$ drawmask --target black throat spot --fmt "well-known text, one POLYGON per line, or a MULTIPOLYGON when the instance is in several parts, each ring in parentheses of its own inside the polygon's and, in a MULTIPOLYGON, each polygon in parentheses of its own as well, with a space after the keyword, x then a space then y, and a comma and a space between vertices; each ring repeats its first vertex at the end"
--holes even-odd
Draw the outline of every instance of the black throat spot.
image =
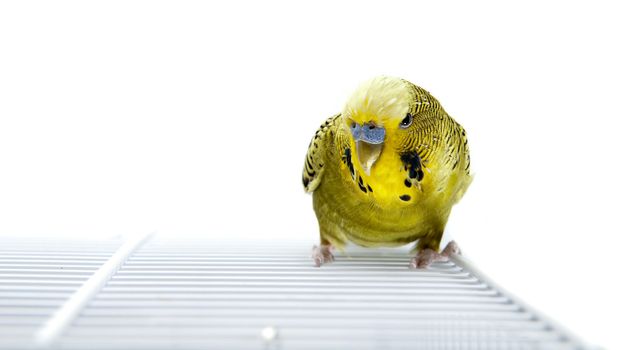
POLYGON ((404 168, 408 173, 409 178, 419 181, 423 179, 424 174, 422 168, 421 160, 419 156, 416 151, 409 151, 401 154, 400 158, 404 166, 404 168))

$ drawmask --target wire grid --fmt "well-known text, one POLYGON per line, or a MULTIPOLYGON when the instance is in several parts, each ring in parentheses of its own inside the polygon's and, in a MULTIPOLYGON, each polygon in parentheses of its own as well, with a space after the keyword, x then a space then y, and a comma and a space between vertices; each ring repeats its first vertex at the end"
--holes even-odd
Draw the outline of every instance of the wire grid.
POLYGON ((31 343, 34 335, 66 300, 122 245, 123 241, 119 239, 93 240, 3 237, 0 240, 0 347, 9 349, 28 347, 31 343))
MULTIPOLYGON (((120 268, 67 324, 46 344, 31 343, 33 332, 68 296, 114 249, 118 242, 110 242, 94 255, 80 255, 67 263, 90 262, 91 269, 77 275, 64 275, 46 265, 56 260, 43 260, 39 278, 52 286, 67 287, 57 292, 44 289, 15 289, 3 295, 0 311, 0 334, 10 334, 9 347, 36 345, 40 347, 70 349, 201 349, 216 348, 241 349, 583 349, 583 345, 572 336, 528 309, 471 271, 462 259, 434 264, 427 270, 408 270, 409 254, 405 249, 347 249, 347 255, 337 254, 335 263, 318 268, 312 267, 309 242, 248 242, 154 236, 129 255, 120 268), (18 314, 17 320, 24 326, 11 323, 11 314, 18 314), (63 286, 64 281, 73 282, 68 286, 63 286)), ((21 254, 35 254, 23 243, 21 254)), ((22 259, 22 255, 11 255, 5 259, 22 259)), ((37 254, 45 254, 46 250, 41 247, 37 254)), ((56 266, 66 269, 74 265, 56 266)))

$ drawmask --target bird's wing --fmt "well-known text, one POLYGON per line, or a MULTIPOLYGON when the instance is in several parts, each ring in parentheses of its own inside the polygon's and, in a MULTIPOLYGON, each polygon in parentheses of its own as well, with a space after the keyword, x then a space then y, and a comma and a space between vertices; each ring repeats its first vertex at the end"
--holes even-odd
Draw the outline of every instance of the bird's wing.
POLYGON ((307 193, 313 192, 320 184, 322 176, 324 170, 326 149, 329 145, 331 136, 335 134, 338 126, 339 114, 327 119, 316 132, 309 145, 303 170, 302 179, 303 185, 307 193))
POLYGON ((473 178, 471 174, 470 165, 471 162, 467 136, 465 130, 462 126, 458 125, 458 139, 454 142, 457 144, 456 151, 458 154, 458 158, 460 161, 460 165, 458 165, 455 162, 453 166, 454 170, 458 166, 461 173, 463 175, 461 185, 456 194, 455 203, 457 203, 462 197, 470 185, 473 178))
POLYGON ((457 203, 466 191, 470 184, 472 179, 470 172, 470 155, 467 137, 464 128, 448 116, 448 120, 451 121, 451 126, 445 137, 445 150, 442 154, 446 172, 439 182, 439 190, 444 190, 448 188, 453 188, 453 191, 446 191, 447 195, 453 197, 452 202, 457 203))

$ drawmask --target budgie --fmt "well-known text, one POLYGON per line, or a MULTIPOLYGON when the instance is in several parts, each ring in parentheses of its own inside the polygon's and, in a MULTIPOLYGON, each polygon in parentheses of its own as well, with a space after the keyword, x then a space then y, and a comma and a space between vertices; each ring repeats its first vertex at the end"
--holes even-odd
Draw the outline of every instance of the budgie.
POLYGON ((410 263, 410 268, 423 268, 435 261, 446 260, 451 253, 459 253, 459 249, 453 241, 439 254, 440 242, 453 205, 460 200, 471 182, 469 149, 465 129, 446 113, 438 101, 427 91, 403 79, 382 76, 372 79, 360 85, 351 96, 340 113, 328 118, 316 132, 308 148, 302 178, 305 191, 312 194, 314 210, 319 224, 320 244, 313 247, 312 256, 316 266, 333 261, 332 248, 342 249, 348 241, 364 247, 404 245, 416 241, 410 263))

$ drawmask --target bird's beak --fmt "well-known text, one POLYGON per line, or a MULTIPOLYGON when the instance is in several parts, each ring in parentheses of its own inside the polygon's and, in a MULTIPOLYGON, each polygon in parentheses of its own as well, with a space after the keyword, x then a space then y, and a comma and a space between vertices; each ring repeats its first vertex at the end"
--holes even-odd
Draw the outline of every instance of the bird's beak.
POLYGON ((357 157, 361 166, 367 175, 369 175, 374 164, 380 156, 385 138, 385 129, 376 125, 367 123, 361 125, 354 123, 351 128, 351 131, 356 144, 357 157))

